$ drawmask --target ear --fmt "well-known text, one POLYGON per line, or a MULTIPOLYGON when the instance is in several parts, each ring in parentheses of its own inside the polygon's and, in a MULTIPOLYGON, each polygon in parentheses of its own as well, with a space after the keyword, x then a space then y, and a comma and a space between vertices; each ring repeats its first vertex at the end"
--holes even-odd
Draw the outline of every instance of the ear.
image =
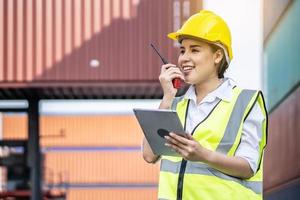
POLYGON ((214 58, 215 56, 214 60, 215 64, 219 64, 222 60, 224 55, 221 49, 218 49, 214 54, 214 58))

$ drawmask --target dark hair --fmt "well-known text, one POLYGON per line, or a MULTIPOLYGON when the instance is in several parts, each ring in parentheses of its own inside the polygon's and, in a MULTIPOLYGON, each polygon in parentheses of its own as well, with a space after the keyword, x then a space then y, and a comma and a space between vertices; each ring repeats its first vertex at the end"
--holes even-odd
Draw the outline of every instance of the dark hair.
POLYGON ((218 78, 224 78, 224 74, 226 70, 227 70, 229 66, 226 60, 225 54, 224 50, 220 47, 216 45, 209 43, 208 43, 211 48, 214 54, 217 50, 221 50, 223 53, 223 57, 218 67, 218 78))

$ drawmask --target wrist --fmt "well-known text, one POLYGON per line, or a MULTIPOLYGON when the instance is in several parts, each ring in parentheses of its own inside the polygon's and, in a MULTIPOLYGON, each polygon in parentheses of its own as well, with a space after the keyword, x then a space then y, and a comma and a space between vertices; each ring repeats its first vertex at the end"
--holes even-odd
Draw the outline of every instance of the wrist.
POLYGON ((163 97, 159 108, 162 109, 170 109, 172 104, 175 97, 171 95, 164 95, 163 97))
POLYGON ((162 100, 166 102, 171 102, 172 103, 175 97, 175 95, 171 94, 165 94, 164 93, 163 98, 162 100))
POLYGON ((204 163, 209 164, 213 163, 214 157, 214 152, 207 149, 203 148, 203 154, 202 152, 203 157, 203 159, 202 157, 204 163))

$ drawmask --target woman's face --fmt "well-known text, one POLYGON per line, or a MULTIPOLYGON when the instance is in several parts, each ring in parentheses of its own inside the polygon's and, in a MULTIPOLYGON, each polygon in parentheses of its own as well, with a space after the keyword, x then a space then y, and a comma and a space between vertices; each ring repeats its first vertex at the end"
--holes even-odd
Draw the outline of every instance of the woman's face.
POLYGON ((217 67, 215 62, 219 62, 219 58, 212 50, 208 43, 192 39, 187 38, 182 40, 180 47, 180 52, 178 60, 178 64, 185 77, 185 82, 189 84, 197 84, 202 83, 209 79, 218 77, 217 72, 217 67))

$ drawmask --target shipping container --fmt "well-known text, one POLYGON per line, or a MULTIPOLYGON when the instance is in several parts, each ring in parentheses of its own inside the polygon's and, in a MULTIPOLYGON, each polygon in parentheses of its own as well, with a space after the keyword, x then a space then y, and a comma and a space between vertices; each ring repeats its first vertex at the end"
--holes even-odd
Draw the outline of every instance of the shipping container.
POLYGON ((291 0, 265 0, 261 3, 263 3, 263 25, 264 39, 267 40, 268 36, 270 36, 276 27, 281 18, 285 13, 291 5, 293 1, 291 0))
POLYGON ((268 195, 269 194, 277 190, 282 189, 288 188, 288 185, 292 183, 296 180, 300 180, 300 150, 299 146, 300 136, 300 125, 299 121, 300 115, 300 87, 297 88, 289 97, 282 102, 278 108, 272 112, 269 121, 269 131, 268 142, 265 154, 264 177, 264 187, 268 195))
MULTIPOLYGON (((55 86, 59 88, 65 86, 73 86, 75 82, 78 87, 86 87, 94 84, 104 88, 111 83, 131 83, 126 88, 146 83, 147 89, 153 87, 157 90, 157 81, 160 70, 161 62, 150 47, 150 43, 154 43, 171 62, 176 63, 177 51, 173 41, 167 38, 167 33, 174 31, 181 25, 186 18, 200 9, 202 5, 201 1, 191 0, 166 0, 162 1, 156 0, 55 0, 51 1, 37 0, 22 0, 18 1, 0 0, 0 44, 0 72, 0 88, 17 87, 40 87, 55 86)), ((115 88, 110 88, 107 92, 112 93, 115 88)), ((58 90, 59 94, 65 92, 58 90)), ((91 89, 86 93, 92 93, 91 89)), ((71 95, 76 96, 76 92, 71 95)))
POLYGON ((299 120, 300 106, 299 102, 300 94, 300 59, 299 54, 300 48, 299 29, 300 25, 299 21, 300 5, 300 1, 292 1, 286 0, 280 1, 276 1, 264 0, 264 87, 266 92, 267 106, 270 113, 269 124, 268 142, 265 153, 264 178, 265 199, 270 200, 291 199, 298 199, 300 194, 300 162, 299 158, 300 154, 300 149, 298 143, 300 139, 300 131, 299 120))
POLYGON ((122 200, 153 200, 157 199, 157 189, 155 188, 146 189, 142 188, 138 188, 124 189, 120 188, 104 189, 95 188, 95 189, 80 188, 78 189, 70 189, 68 192, 68 199, 77 200, 107 200, 111 199, 113 200, 117 199, 122 200))
MULTIPOLYGON (((73 115, 68 116, 62 115, 55 116, 51 115, 40 116, 40 137, 42 147, 61 146, 127 146, 136 147, 141 145, 141 141, 143 134, 136 119, 133 115, 102 115, 104 116, 94 115, 90 116, 86 115, 81 116, 73 115)), ((27 115, 3 114, 3 138, 8 139, 27 139, 27 115)))
MULTIPOLYGON (((69 200, 84 199, 141 199, 155 199, 157 196, 157 186, 159 171, 159 164, 154 165, 148 164, 143 160, 141 151, 142 131, 133 115, 42 115, 40 118, 40 140, 43 157, 43 183, 44 188, 57 188, 60 190, 67 190, 69 200), (82 196, 82 190, 89 192, 88 196, 82 196)), ((27 139, 27 116, 24 114, 2 114, 2 121, 3 139, 27 139)))
POLYGON ((159 165, 155 165, 147 164, 143 159, 140 151, 125 150, 116 148, 115 150, 103 148, 101 151, 95 149, 89 152, 87 150, 81 151, 75 150, 66 152, 60 151, 45 153, 45 162, 44 160, 46 182, 50 184, 58 184, 61 180, 71 184, 103 184, 132 184, 139 185, 148 184, 157 185, 159 172, 159 165))

